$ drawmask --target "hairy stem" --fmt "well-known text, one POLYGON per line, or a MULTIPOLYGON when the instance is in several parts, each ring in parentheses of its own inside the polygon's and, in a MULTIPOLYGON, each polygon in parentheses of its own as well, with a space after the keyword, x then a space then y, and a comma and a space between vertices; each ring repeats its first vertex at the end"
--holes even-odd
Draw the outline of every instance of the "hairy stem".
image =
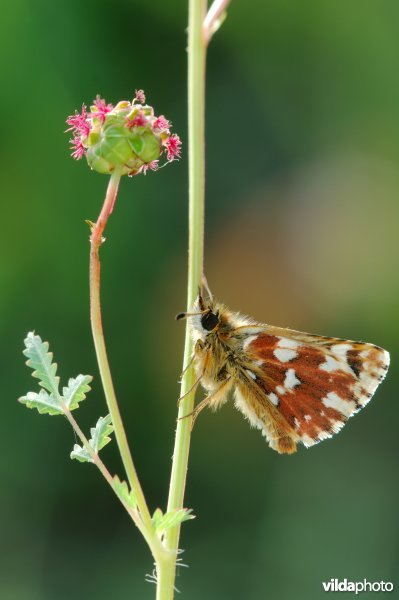
MULTIPOLYGON (((205 68, 206 45, 203 33, 203 24, 206 13, 207 4, 206 0, 189 0, 188 70, 188 117, 189 139, 189 252, 188 275, 187 308, 191 307, 197 294, 203 271, 204 203, 204 176, 205 172, 204 155, 205 68)), ((183 508, 183 503, 189 452, 192 417, 188 415, 193 411, 195 390, 187 394, 194 382, 194 372, 191 366, 184 375, 181 388, 181 396, 186 396, 180 403, 176 433, 167 511, 183 508)), ((174 586, 180 530, 180 525, 166 531, 164 543, 174 559, 157 565, 158 584, 157 593, 157 600, 171 600, 174 595, 174 586)), ((189 364, 193 350, 189 329, 186 327, 183 370, 189 364)))
POLYGON ((90 259, 90 311, 92 331, 101 378, 108 408, 111 417, 117 443, 131 489, 135 492, 141 520, 147 532, 153 532, 153 526, 151 518, 132 458, 114 390, 106 349, 102 324, 100 298, 100 270, 99 249, 104 240, 102 236, 109 216, 112 211, 116 199, 121 174, 116 170, 111 176, 102 209, 97 221, 93 227, 90 240, 91 244, 90 259))

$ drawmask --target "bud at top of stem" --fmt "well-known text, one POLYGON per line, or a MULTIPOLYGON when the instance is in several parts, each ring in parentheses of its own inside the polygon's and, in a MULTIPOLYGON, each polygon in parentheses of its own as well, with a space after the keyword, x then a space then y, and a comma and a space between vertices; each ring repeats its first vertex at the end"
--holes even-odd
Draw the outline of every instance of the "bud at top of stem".
POLYGON ((84 104, 81 113, 69 116, 66 122, 69 126, 68 131, 72 131, 74 137, 70 140, 72 147, 72 157, 78 160, 85 156, 90 167, 99 173, 110 174, 117 168, 124 174, 132 176, 141 173, 145 174, 148 169, 157 170, 160 157, 165 154, 168 163, 180 157, 181 142, 178 135, 170 133, 171 123, 162 115, 158 117, 154 114, 153 108, 147 104, 143 90, 136 90, 135 98, 131 101, 120 101, 114 106, 97 96, 88 112, 84 104))

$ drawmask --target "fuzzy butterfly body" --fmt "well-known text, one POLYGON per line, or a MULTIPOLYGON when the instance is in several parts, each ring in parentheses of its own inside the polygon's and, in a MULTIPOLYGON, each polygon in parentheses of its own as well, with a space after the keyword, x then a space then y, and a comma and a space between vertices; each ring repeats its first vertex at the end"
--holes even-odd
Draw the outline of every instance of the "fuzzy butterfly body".
POLYGON ((319 336, 258 323, 237 313, 233 313, 223 305, 213 300, 205 300, 199 295, 189 316, 195 349, 193 360, 198 379, 207 392, 207 396, 199 403, 194 412, 194 419, 207 404, 214 410, 226 402, 230 391, 234 392, 235 404, 252 425, 260 429, 272 448, 280 453, 294 453, 299 442, 309 447, 339 431, 348 419, 367 404, 385 375, 389 365, 389 353, 381 348, 372 344, 319 336))

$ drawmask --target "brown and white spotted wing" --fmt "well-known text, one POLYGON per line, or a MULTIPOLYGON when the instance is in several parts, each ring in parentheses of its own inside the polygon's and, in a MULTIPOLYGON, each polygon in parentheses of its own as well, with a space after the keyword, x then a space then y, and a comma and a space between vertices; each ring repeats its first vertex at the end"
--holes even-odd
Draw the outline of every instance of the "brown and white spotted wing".
POLYGON ((236 397, 236 404, 256 426, 262 429, 271 446, 281 453, 294 453, 298 440, 306 446, 311 446, 339 431, 350 417, 366 405, 383 379, 389 366, 389 353, 381 348, 371 344, 311 335, 291 330, 266 326, 257 333, 252 329, 243 345, 248 360, 246 372, 253 388, 264 393, 252 395, 239 388, 236 397), (269 404, 269 419, 265 419, 258 406, 257 417, 245 410, 249 401, 257 403, 256 395, 261 403, 266 397, 269 404))

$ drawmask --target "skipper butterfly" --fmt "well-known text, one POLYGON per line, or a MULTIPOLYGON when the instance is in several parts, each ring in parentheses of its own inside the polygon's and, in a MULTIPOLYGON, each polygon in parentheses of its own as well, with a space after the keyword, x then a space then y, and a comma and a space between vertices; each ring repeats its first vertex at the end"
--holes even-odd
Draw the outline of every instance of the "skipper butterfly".
POLYGON ((259 428, 271 447, 279 453, 294 454, 300 441, 308 448, 337 433, 351 417, 367 404, 385 375, 389 365, 389 352, 373 344, 320 336, 259 323, 232 311, 212 298, 204 299, 200 292, 190 313, 180 313, 177 318, 188 318, 194 343, 193 363, 197 376, 194 388, 200 383, 208 394, 194 409, 193 422, 203 408, 208 405, 215 410, 226 402, 230 391, 234 392, 235 405, 254 427, 259 428))

